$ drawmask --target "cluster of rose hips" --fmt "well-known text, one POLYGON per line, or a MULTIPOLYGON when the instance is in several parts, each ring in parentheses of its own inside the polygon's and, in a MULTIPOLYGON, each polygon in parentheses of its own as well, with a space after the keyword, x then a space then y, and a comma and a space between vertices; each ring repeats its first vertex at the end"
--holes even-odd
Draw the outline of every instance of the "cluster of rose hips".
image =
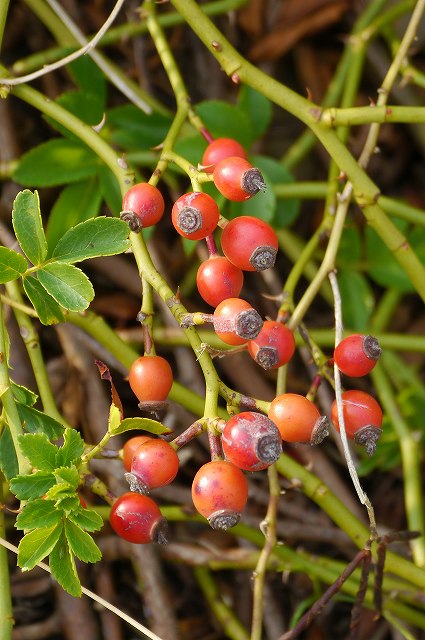
MULTIPOLYGON (((215 309, 213 314, 189 313, 182 323, 189 325, 211 322, 217 335, 228 345, 245 345, 252 358, 265 369, 275 369, 289 362, 296 350, 293 333, 280 322, 262 319, 249 303, 238 297, 243 284, 243 271, 261 271, 274 265, 278 246, 276 234, 270 225, 254 217, 241 216, 228 222, 224 221, 213 198, 202 192, 192 192, 179 197, 172 209, 172 223, 181 236, 195 240, 206 239, 211 256, 200 265, 197 275, 197 287, 202 298, 215 309), (211 236, 219 223, 223 228, 221 244, 224 255, 219 256, 211 236)), ((271 403, 267 416, 255 411, 245 411, 232 416, 227 422, 217 419, 215 429, 220 435, 220 451, 198 470, 192 482, 192 497, 195 508, 216 529, 227 529, 237 524, 248 497, 248 484, 244 472, 261 471, 277 461, 282 451, 282 442, 319 444, 328 433, 328 421, 308 397, 292 393, 278 395, 271 403)), ((181 437, 170 443, 160 438, 142 436, 129 439, 124 448, 124 464, 130 489, 113 504, 110 519, 113 530, 131 543, 164 542, 166 524, 156 503, 146 494, 173 481, 178 471, 179 461, 176 450, 185 442, 181 437)), ((248 162, 243 148, 233 139, 219 139, 209 143, 202 160, 202 168, 212 175, 217 189, 230 200, 242 201, 251 197, 265 186, 260 172, 248 162)), ((346 436, 365 446, 368 453, 373 453, 382 426, 382 412, 375 399, 364 391, 345 391, 342 398, 346 436)), ((134 362, 129 372, 129 384, 144 409, 165 401, 173 383, 172 369, 165 359, 156 355, 143 355, 134 362)), ((158 189, 147 183, 140 183, 131 188, 124 197, 122 216, 135 231, 156 224, 164 214, 164 201, 158 189)), ((334 361, 343 374, 352 377, 363 376, 370 372, 379 357, 380 349, 375 337, 355 334, 343 340, 334 351, 334 361)), ((339 430, 337 406, 334 401, 331 411, 332 424, 339 430)))

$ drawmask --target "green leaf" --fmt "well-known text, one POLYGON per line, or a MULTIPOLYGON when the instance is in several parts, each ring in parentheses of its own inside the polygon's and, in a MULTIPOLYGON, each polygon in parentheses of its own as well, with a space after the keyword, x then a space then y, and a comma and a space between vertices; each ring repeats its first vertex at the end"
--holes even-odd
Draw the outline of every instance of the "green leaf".
POLYGON ((272 105, 270 101, 260 93, 253 89, 247 85, 242 85, 239 94, 237 103, 238 107, 248 116, 253 132, 255 140, 256 139, 263 135, 267 130, 272 118, 272 105))
POLYGON ((68 519, 78 525, 85 530, 90 531, 95 531, 100 530, 103 526, 103 520, 101 516, 94 511, 85 509, 80 505, 80 509, 75 512, 69 514, 68 519))
POLYGON ((32 304, 38 315, 40 322, 45 325, 50 325, 59 323, 64 321, 63 313, 61 308, 55 300, 46 291, 36 277, 32 276, 28 276, 23 279, 23 287, 26 294, 32 304))
POLYGON ((38 193, 27 190, 22 190, 16 197, 13 204, 12 217, 12 221, 16 237, 23 251, 30 261, 35 265, 41 264, 46 257, 47 253, 47 244, 42 223, 38 193))
POLYGON ((57 440, 63 433, 64 429, 63 425, 44 413, 26 405, 20 403, 16 403, 20 419, 24 427, 24 430, 32 434, 43 434, 50 440, 57 440))
MULTIPOLYGON (((101 100, 93 93, 86 93, 78 91, 71 91, 61 94, 56 100, 57 104, 63 107, 85 123, 91 126, 98 125, 102 120, 104 113, 104 106, 101 100)), ((60 127, 55 127, 61 132, 65 133, 64 128, 60 127)))
POLYGON ((61 482, 58 484, 56 484, 50 488, 46 494, 46 498, 55 502, 56 506, 58 506, 65 500, 75 497, 75 488, 71 486, 66 482, 61 482))
POLYGON ((129 246, 129 227, 125 222, 116 218, 98 217, 83 222, 69 230, 59 241, 53 252, 53 257, 57 260, 68 263, 73 263, 100 256, 106 256, 113 255, 124 252, 129 246))
POLYGON ((195 111, 202 119, 205 125, 214 137, 231 137, 235 139, 248 149, 255 137, 249 118, 243 110, 237 106, 231 105, 226 102, 218 100, 210 100, 199 103, 195 107, 195 111))
POLYGON ((146 418, 127 418, 121 421, 121 422, 113 432, 113 435, 117 435, 125 432, 131 430, 142 430, 158 435, 167 434, 173 431, 161 423, 155 420, 150 419, 146 418))
POLYGON ((363 275, 351 270, 342 270, 338 272, 338 281, 341 295, 343 320, 344 324, 351 329, 360 332, 367 332, 369 320, 374 308, 374 296, 367 280, 363 275))
POLYGON ((80 504, 79 497, 75 494, 71 495, 63 496, 59 495, 56 501, 56 506, 63 511, 68 518, 70 514, 77 511, 80 504))
POLYGON ((59 523, 62 518, 62 514, 60 510, 56 509, 54 502, 50 500, 37 499, 27 503, 22 511, 18 515, 15 524, 16 529, 27 530, 49 527, 59 523))
POLYGON ((66 467, 71 465, 78 460, 79 460, 83 453, 84 449, 84 442, 80 434, 75 429, 69 428, 64 431, 64 442, 57 453, 56 461, 57 467, 66 467))
POLYGON ((112 214, 118 216, 122 207, 122 198, 119 185, 117 179, 109 168, 103 165, 104 166, 99 167, 98 174, 99 184, 102 196, 112 214))
POLYGON ((110 129, 110 137, 113 144, 128 150, 149 150, 161 143, 165 137, 171 124, 171 118, 157 113, 145 114, 133 105, 125 105, 109 110, 107 116, 107 125, 110 129))
POLYGON ((53 575, 62 588, 75 597, 81 596, 81 586, 76 569, 74 558, 71 553, 69 547, 64 531, 62 530, 59 538, 56 544, 50 554, 49 561, 49 565, 53 575))
POLYGON ((32 569, 52 551, 61 535, 63 527, 62 523, 37 529, 25 535, 19 544, 18 553, 18 566, 25 571, 32 569))
MULTIPOLYGON (((198 135, 183 137, 178 140, 177 141, 174 148, 176 153, 184 157, 195 167, 201 162, 203 154, 207 146, 205 140, 198 135)), ((184 173, 176 164, 171 163, 168 168, 180 174, 184 173)))
POLYGON ((101 205, 102 197, 97 177, 92 177, 85 180, 74 183, 67 186, 62 190, 52 208, 49 217, 46 229, 46 235, 50 253, 52 247, 55 247, 61 237, 71 228, 79 223, 91 218, 98 217, 101 205))
POLYGON ((94 563, 100 560, 102 555, 99 549, 90 535, 82 530, 79 526, 67 519, 65 522, 65 533, 67 537, 70 548, 74 555, 84 562, 94 563))
POLYGON ((21 276, 28 269, 27 261, 23 255, 5 247, 0 247, 0 284, 15 280, 21 276))
POLYGON ((20 500, 28 500, 38 498, 44 496, 55 483, 55 478, 53 474, 43 471, 39 471, 32 474, 26 475, 20 475, 10 481, 10 491, 20 500))
POLYGON ((78 181, 96 174, 99 163, 96 155, 89 149, 78 141, 61 138, 55 138, 39 145, 22 156, 13 174, 13 179, 19 183, 24 185, 42 187, 60 185, 78 181))
POLYGON ((10 430, 6 424, 0 434, 0 469, 7 481, 14 477, 19 473, 19 467, 14 445, 10 430))
POLYGON ((14 396, 17 401, 28 406, 33 406, 36 402, 38 398, 37 394, 27 388, 12 381, 11 383, 12 391, 14 396))
POLYGON ((56 469, 54 473, 58 484, 64 483, 71 488, 76 490, 79 484, 80 480, 79 473, 76 467, 74 465, 70 467, 61 467, 56 469))
POLYGON ((122 415, 120 410, 113 402, 110 406, 108 421, 108 433, 114 434, 120 425, 121 419, 121 415, 122 415))
POLYGON ((71 311, 82 311, 86 309, 91 301, 94 297, 94 291, 90 281, 87 277, 81 270, 74 266, 66 263, 55 262, 47 265, 38 271, 38 278, 45 290, 63 307, 71 311))
POLYGON ((37 433, 33 434, 25 434, 19 437, 19 442, 22 452, 28 459, 31 465, 35 468, 41 471, 53 471, 56 467, 56 454, 58 450, 56 446, 52 444, 44 433, 37 433))
POLYGON ((362 258, 362 240, 358 229, 350 226, 346 226, 343 231, 338 250, 337 265, 339 269, 358 269, 362 258))

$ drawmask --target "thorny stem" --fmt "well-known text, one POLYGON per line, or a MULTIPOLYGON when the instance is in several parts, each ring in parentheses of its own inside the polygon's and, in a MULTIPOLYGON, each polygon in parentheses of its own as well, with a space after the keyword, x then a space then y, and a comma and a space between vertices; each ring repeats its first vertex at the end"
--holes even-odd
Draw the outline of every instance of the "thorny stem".
MULTIPOLYGON (((339 368, 335 363, 334 368, 335 390, 335 397, 337 405, 338 417, 340 432, 344 455, 350 475, 360 501, 367 508, 370 524, 371 536, 374 540, 377 536, 376 524, 374 512, 371 502, 361 486, 359 478, 351 456, 346 433, 343 409, 342 396, 342 388, 339 368)), ((333 271, 329 276, 334 296, 335 318, 335 347, 339 344, 342 338, 342 310, 341 299, 336 276, 333 271)))
MULTIPOLYGON (((14 623, 9 571, 8 564, 8 556, 6 548, 0 546, 0 583, 2 586, 2 591, 0 599, 0 637, 4 640, 11 640, 12 636, 12 631, 14 623)), ((6 532, 4 506, 6 498, 5 492, 3 491, 4 477, 0 471, 0 539, 6 537, 6 532)))

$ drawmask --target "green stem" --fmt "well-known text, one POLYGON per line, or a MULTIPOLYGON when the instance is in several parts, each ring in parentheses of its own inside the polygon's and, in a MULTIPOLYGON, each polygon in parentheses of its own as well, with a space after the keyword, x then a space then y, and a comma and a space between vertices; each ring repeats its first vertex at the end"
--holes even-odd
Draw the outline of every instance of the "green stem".
POLYGON ((401 123, 425 123, 425 115, 423 107, 407 106, 399 106, 385 105, 379 106, 378 104, 365 106, 340 108, 331 107, 322 111, 320 117, 320 122, 329 128, 333 128, 343 126, 356 126, 368 124, 401 123))
MULTIPOLYGON (((4 640, 12 640, 12 631, 14 624, 13 611, 8 563, 8 556, 6 548, 0 545, 0 584, 2 585, 0 599, 0 637, 4 640)), ((3 506, 6 501, 6 495, 4 491, 4 477, 0 472, 0 538, 6 538, 5 512, 3 506)))
POLYGON ((404 493, 407 524, 409 530, 420 532, 421 537, 411 542, 411 546, 415 563, 419 566, 425 568, 425 527, 424 496, 422 490, 422 479, 421 472, 422 460, 421 449, 414 434, 404 419, 394 398, 394 390, 382 366, 377 366, 371 373, 373 383, 384 411, 390 419, 399 440, 402 463, 404 483, 404 493))
POLYGON ((209 570, 205 567, 194 567, 194 574, 201 589, 212 611, 227 637, 233 640, 249 640, 249 635, 246 630, 237 618, 230 607, 225 603, 220 594, 217 586, 209 570))
POLYGON ((21 450, 19 442, 19 436, 23 435, 23 429, 16 405, 10 382, 8 365, 9 355, 9 340, 4 320, 3 309, 3 305, 0 301, 0 397, 6 422, 10 431, 17 457, 20 474, 25 474, 31 472, 31 467, 21 450))

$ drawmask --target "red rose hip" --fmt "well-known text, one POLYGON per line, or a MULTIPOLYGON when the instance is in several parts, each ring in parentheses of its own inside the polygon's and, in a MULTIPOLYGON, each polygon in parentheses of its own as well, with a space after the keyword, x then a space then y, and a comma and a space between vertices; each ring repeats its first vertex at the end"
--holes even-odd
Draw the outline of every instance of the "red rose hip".
POLYGON ((232 138, 217 138, 208 145, 202 157, 202 162, 203 170, 207 173, 212 173, 217 163, 229 157, 238 157, 246 159, 246 153, 242 145, 232 138))
POLYGON ((221 240, 222 249, 227 258, 238 268, 247 271, 261 271, 273 267, 275 262, 278 248, 278 239, 276 233, 270 225, 260 219, 250 216, 240 216, 230 221, 225 227, 222 233, 221 240))
POLYGON ((217 205, 214 199, 206 193, 200 192, 192 192, 181 196, 174 204, 172 210, 172 223, 179 234, 184 237, 193 240, 200 240, 212 234, 218 224, 220 213, 217 205))
POLYGON ((334 360, 341 372, 350 377, 360 377, 368 374, 375 366, 382 351, 380 347, 377 339, 369 335, 353 334, 343 339, 336 347, 334 353, 334 360))
MULTIPOLYGON (((379 404, 372 396, 365 392, 357 390, 350 390, 342 393, 342 403, 345 429, 347 438, 354 439, 356 443, 365 446, 368 455, 372 455, 376 449, 376 443, 380 436, 382 431, 382 421, 383 417, 382 410, 379 404)), ((336 399, 331 406, 331 419, 337 430, 340 430, 336 399)))
POLYGON ((125 540, 132 543, 139 544, 145 544, 151 542, 166 543, 166 532, 167 524, 155 502, 150 498, 137 493, 127 492, 118 498, 112 506, 109 519, 111 526, 115 533, 125 540))
POLYGON ((215 255, 210 257, 201 264, 198 270, 196 278, 197 286, 200 296, 211 306, 215 307, 224 300, 229 298, 238 297, 243 285, 244 278, 243 272, 231 263, 226 257, 215 255))
POLYGON ((250 198, 266 187, 264 180, 260 171, 249 163, 245 158, 237 157, 227 157, 216 164, 213 173, 213 180, 216 187, 226 198, 232 201, 244 201, 250 198))
POLYGON ((261 329, 263 322, 257 311, 253 309, 247 301, 239 298, 230 298, 221 302, 216 308, 213 315, 213 325, 216 333, 225 343, 233 345, 240 345, 257 336, 261 329))
POLYGON ((165 205, 161 192, 154 186, 147 183, 138 183, 129 189, 124 196, 122 206, 121 218, 127 221, 133 231, 138 231, 142 228, 150 227, 158 223, 164 213, 165 205))
POLYGON ((268 417, 277 425, 283 441, 315 444, 319 444, 328 434, 328 422, 326 417, 321 416, 319 411, 315 404, 304 396, 297 394, 288 393, 277 396, 271 403, 269 408, 268 417))
POLYGON ((147 493, 152 489, 167 485, 172 482, 177 474, 179 466, 179 460, 176 451, 167 441, 152 438, 141 444, 134 454, 132 460, 130 474, 125 474, 127 480, 130 484, 130 489, 143 493, 147 493))
POLYGON ((258 471, 266 468, 278 460, 282 450, 280 433, 277 427, 268 417, 257 412, 250 411, 237 414, 231 417, 227 422, 222 433, 222 446, 226 459, 238 467, 248 471, 258 471))
POLYGON ((256 338, 248 342, 248 350, 252 358, 261 366, 266 370, 275 369, 287 363, 293 356, 295 349, 295 340, 292 332, 286 327, 282 323, 269 320, 266 320, 260 332, 256 338))
POLYGON ((140 402, 161 401, 166 399, 173 383, 173 377, 172 370, 168 362, 160 356, 154 355, 142 356, 135 360, 131 366, 129 373, 129 383, 131 388, 140 402))

